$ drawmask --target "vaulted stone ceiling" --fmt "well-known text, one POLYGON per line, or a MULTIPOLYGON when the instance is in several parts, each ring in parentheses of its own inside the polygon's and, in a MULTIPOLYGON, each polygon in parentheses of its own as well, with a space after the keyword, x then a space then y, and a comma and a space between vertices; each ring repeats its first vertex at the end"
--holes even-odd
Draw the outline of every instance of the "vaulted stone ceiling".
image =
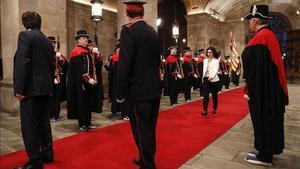
POLYGON ((270 6, 271 10, 275 10, 280 9, 279 11, 287 10, 292 11, 300 8, 300 1, 298 0, 182 0, 184 3, 186 7, 188 15, 205 12, 215 16, 216 17, 223 21, 224 20, 229 20, 238 19, 245 15, 249 12, 250 6, 254 5, 255 4, 267 4, 270 6), (290 9, 290 8, 294 8, 295 9, 290 9))
MULTIPOLYGON (((275 11, 279 11, 284 13, 289 12, 295 12, 296 10, 300 10, 300 0, 181 0, 185 4, 187 11, 188 15, 206 12, 221 20, 221 21, 239 19, 247 14, 251 5, 258 4, 266 4, 270 5, 271 10, 275 11)), ((117 12, 117 0, 102 0, 104 3, 104 9, 111 10, 109 11, 117 12)), ((78 2, 86 4, 90 4, 90 0, 71 0, 78 2)), ((158 3, 164 0, 157 0, 158 3)), ((154 1, 152 0, 144 0, 147 1, 154 1)))

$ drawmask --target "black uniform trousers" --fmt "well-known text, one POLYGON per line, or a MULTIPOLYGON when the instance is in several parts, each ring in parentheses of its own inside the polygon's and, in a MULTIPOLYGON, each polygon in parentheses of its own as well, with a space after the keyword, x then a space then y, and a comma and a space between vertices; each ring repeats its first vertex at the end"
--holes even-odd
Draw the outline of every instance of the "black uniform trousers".
POLYGON ((59 118, 60 112, 60 104, 62 92, 62 84, 60 83, 58 84, 54 84, 53 94, 51 98, 50 114, 50 118, 55 118, 55 119, 59 118))
POLYGON ((226 74, 224 75, 223 76, 224 83, 222 84, 224 85, 226 90, 227 88, 228 90, 230 82, 230 78, 229 74, 226 74))
POLYGON ((231 74, 231 81, 234 85, 239 86, 239 79, 240 75, 237 75, 236 72, 232 71, 231 74))
POLYGON ((179 79, 175 78, 176 77, 171 77, 171 81, 172 81, 171 85, 169 89, 170 91, 169 90, 170 103, 171 105, 176 104, 178 104, 178 100, 179 88, 179 79))
POLYGON ((186 76, 185 79, 186 77, 185 81, 185 85, 184 90, 185 101, 191 100, 191 89, 192 85, 193 77, 186 76))
MULTIPOLYGON (((258 155, 256 157, 259 161, 268 162, 268 163, 272 163, 273 157, 273 153, 268 152, 262 149, 259 149, 256 147, 255 146, 256 143, 254 143, 254 147, 259 151, 258 155)), ((254 131, 254 133, 259 132, 257 131, 258 129, 257 124, 255 120, 255 113, 253 113, 253 108, 251 102, 251 100, 249 100, 248 103, 250 111, 251 119, 254 131)), ((254 142, 256 140, 255 138, 254 142)))
POLYGON ((203 82, 204 95, 203 102, 203 110, 206 111, 207 111, 208 106, 209 102, 209 93, 212 93, 213 103, 213 109, 216 110, 218 106, 218 93, 220 86, 219 81, 217 82, 212 82, 208 81, 208 77, 204 77, 203 82))
POLYGON ((81 110, 78 115, 79 115, 78 121, 79 127, 83 127, 83 126, 87 127, 91 125, 92 109, 92 105, 91 101, 92 103, 91 98, 96 99, 94 98, 93 97, 93 92, 96 92, 92 86, 88 85, 86 85, 85 88, 85 90, 83 94, 83 104, 80 105, 85 105, 86 107, 79 109, 81 110))
POLYGON ((30 163, 35 164, 41 164, 43 159, 53 159, 53 146, 50 122, 49 121, 50 96, 46 95, 47 96, 38 96, 27 98, 23 101, 20 102, 21 118, 21 125, 22 135, 26 151, 30 161, 30 163))
POLYGON ((160 98, 156 98, 158 99, 153 99, 148 101, 137 103, 132 104, 128 104, 130 120, 131 127, 135 142, 139 150, 139 153, 141 161, 140 169, 155 169, 156 167, 155 163, 156 141, 156 126, 157 122, 160 103, 160 98))

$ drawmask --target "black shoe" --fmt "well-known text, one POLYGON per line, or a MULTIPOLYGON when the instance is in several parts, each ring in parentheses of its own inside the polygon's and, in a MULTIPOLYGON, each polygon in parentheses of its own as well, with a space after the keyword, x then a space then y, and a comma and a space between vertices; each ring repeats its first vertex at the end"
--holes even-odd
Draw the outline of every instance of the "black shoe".
POLYGON ((141 159, 139 158, 134 158, 133 161, 133 163, 137 165, 141 165, 141 159))
POLYGON ((33 164, 29 162, 28 162, 23 166, 22 166, 14 168, 15 169, 43 169, 43 164, 42 163, 40 164, 33 164))
POLYGON ((79 128, 80 132, 87 132, 88 131, 88 127, 87 127, 83 125, 84 126, 82 126, 79 128))
POLYGON ((204 111, 200 114, 203 116, 207 116, 207 111, 204 111))
POLYGON ((217 110, 215 109, 213 109, 212 113, 215 114, 217 113, 217 110))

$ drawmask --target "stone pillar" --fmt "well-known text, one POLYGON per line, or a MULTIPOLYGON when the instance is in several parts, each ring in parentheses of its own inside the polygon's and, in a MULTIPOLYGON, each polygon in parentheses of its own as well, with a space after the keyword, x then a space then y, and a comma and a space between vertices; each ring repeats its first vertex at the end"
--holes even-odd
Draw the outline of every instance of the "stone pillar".
POLYGON ((42 26, 41 30, 46 36, 53 35, 57 37, 58 35, 60 36, 61 50, 62 54, 66 54, 66 0, 1 0, 1 39, 2 47, 3 69, 3 79, 0 83, 0 109, 5 111, 14 112, 18 111, 18 106, 16 106, 17 102, 13 95, 12 81, 13 69, 13 59, 15 51, 16 51, 18 34, 20 31, 25 30, 22 24, 21 19, 22 14, 26 11, 31 10, 38 12, 42 18, 42 26))
MULTIPOLYGON (((156 22, 157 18, 157 0, 143 0, 147 2, 144 6, 145 11, 144 20, 150 25, 157 30, 156 22)), ((118 23, 118 37, 120 37, 120 33, 122 25, 123 25, 129 22, 127 17, 126 14, 125 9, 125 5, 123 4, 123 0, 118 0, 117 3, 118 23)))

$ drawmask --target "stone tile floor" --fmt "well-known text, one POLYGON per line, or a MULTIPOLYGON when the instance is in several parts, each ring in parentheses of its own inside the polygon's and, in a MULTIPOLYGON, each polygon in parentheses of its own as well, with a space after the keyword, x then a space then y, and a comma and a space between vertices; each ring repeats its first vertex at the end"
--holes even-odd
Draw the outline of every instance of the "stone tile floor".
MULTIPOLYGON (((222 136, 216 140, 179 168, 182 169, 263 169, 267 167, 256 166, 249 164, 243 160, 246 154, 246 152, 253 149, 253 131, 250 116, 248 115, 222 136)), ((282 154, 274 158, 274 165, 269 169, 300 169, 300 89, 300 85, 289 85, 289 95, 290 104, 286 107, 285 122, 285 130, 286 148, 282 154)), ((24 149, 23 143, 20 130, 20 121, 18 113, 14 113, 0 112, 0 155, 2 155, 19 150, 24 149)), ((54 140, 76 134, 78 133, 77 120, 65 120, 51 123, 52 127, 53 138, 54 140)), ((104 103, 103 112, 102 114, 92 114, 93 122, 97 127, 103 127, 122 122, 124 121, 120 119, 120 115, 112 115, 110 112, 110 105, 107 100, 104 103)), ((163 97, 161 101, 161 110, 171 108, 169 105, 169 100, 167 97, 163 97)), ((199 99, 199 92, 192 92, 192 99, 199 99)), ((184 103, 183 93, 179 95, 179 103, 184 103)), ((62 115, 66 117, 66 109, 62 109, 62 115)), ((199 109, 199 114, 201 110, 199 109)))

